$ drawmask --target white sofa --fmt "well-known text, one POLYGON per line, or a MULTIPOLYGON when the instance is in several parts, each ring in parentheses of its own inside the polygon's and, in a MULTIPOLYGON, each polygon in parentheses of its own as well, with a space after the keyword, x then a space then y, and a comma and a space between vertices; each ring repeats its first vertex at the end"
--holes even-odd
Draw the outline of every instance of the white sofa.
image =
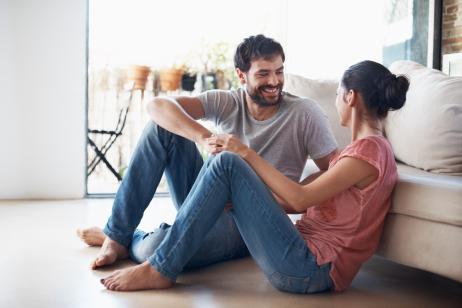
MULTIPOLYGON (((406 104, 401 110, 390 113, 385 123, 385 133, 393 148, 398 162, 399 178, 393 194, 392 207, 387 217, 377 254, 397 263, 429 271, 462 282, 462 78, 449 77, 438 71, 429 69, 410 61, 398 61, 389 68, 394 73, 407 75, 411 82, 406 104)), ((298 96, 309 97, 317 101, 326 112, 340 147, 343 147, 350 142, 349 130, 340 126, 334 103, 338 81, 328 80, 314 80, 290 74, 286 76, 285 90, 298 96)), ((306 171, 312 169, 315 164, 311 164, 306 171)))

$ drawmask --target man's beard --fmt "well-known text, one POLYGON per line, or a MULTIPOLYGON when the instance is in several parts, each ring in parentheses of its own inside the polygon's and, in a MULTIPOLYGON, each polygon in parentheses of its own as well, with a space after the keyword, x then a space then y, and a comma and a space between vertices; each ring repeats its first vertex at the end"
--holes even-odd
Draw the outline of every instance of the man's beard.
POLYGON ((282 84, 278 84, 280 85, 276 86, 278 89, 278 96, 276 101, 274 102, 270 102, 265 99, 261 93, 263 92, 263 88, 268 87, 266 86, 261 86, 257 88, 252 92, 249 90, 249 86, 247 84, 246 89, 246 90, 251 99, 258 105, 262 107, 269 107, 276 106, 280 104, 282 99, 282 84))

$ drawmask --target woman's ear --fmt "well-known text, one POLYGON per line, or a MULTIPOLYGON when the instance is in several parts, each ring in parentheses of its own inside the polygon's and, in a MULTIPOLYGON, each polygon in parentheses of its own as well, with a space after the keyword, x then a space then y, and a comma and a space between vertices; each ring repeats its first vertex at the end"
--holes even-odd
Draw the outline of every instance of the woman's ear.
POLYGON ((357 104, 358 97, 358 93, 357 92, 353 90, 349 90, 346 94, 346 101, 349 107, 355 107, 357 104))
POLYGON ((241 85, 244 85, 246 82, 246 74, 243 72, 238 68, 236 68, 236 73, 239 79, 241 85))

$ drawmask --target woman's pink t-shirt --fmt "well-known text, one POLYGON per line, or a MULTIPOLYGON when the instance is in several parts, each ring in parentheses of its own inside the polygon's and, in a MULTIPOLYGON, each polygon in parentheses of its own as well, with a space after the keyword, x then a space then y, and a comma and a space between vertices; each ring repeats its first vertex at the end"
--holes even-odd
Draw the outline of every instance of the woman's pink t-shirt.
POLYGON ((336 157, 331 160, 329 168, 333 167, 342 157, 351 157, 363 160, 375 167, 379 173, 378 178, 364 189, 359 189, 353 186, 334 197, 308 209, 296 223, 297 228, 306 241, 308 246, 317 258, 318 266, 331 262, 330 276, 334 283, 336 291, 341 291, 349 287, 361 264, 372 256, 378 245, 385 217, 390 207, 391 201, 391 194, 397 179, 397 169, 391 146, 383 136, 370 136, 363 139, 357 140, 348 146, 336 157))

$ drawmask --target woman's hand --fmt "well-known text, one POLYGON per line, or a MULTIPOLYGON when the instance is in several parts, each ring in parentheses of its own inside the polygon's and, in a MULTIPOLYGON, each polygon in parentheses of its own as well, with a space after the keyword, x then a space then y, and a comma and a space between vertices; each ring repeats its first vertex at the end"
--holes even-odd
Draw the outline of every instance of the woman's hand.
POLYGON ((247 154, 249 150, 248 146, 242 143, 238 138, 233 135, 229 134, 220 134, 214 135, 207 139, 208 147, 212 149, 211 154, 217 154, 223 151, 228 151, 233 152, 243 157, 247 154))

